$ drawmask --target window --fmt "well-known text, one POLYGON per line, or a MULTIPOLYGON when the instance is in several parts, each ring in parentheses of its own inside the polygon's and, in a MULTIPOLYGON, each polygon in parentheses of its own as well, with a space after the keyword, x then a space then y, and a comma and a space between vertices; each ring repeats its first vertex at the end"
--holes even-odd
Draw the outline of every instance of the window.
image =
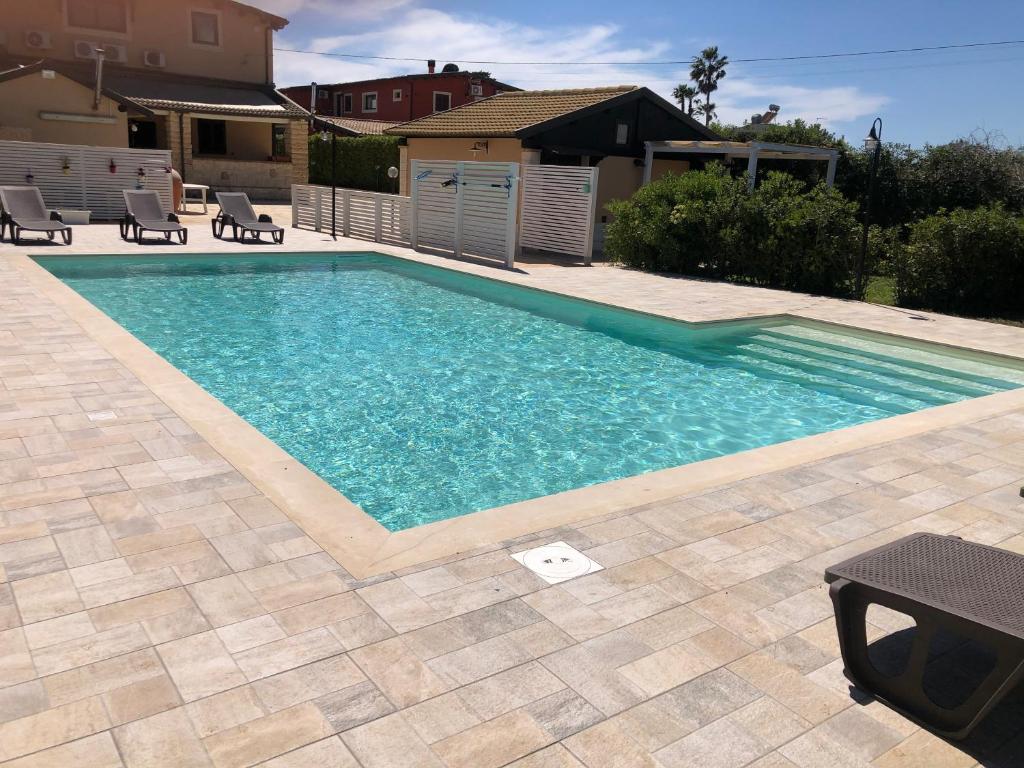
POLYGON ((329 91, 326 89, 317 89, 317 100, 327 99, 329 96, 329 91))
POLYGON ((439 112, 449 110, 451 107, 451 93, 447 92, 433 92, 433 112, 439 112))
POLYGON ((222 120, 196 119, 196 137, 197 155, 226 155, 226 122, 222 120))
POLYGON ((125 34, 128 30, 127 4, 123 0, 66 0, 66 20, 69 27, 125 34))
POLYGON ((353 94, 348 93, 343 95, 343 113, 351 113, 353 110, 353 94))
POLYGON ((362 97, 362 108, 363 112, 377 112, 377 92, 370 92, 368 93, 364 93, 362 97))
POLYGON ((398 88, 393 90, 393 95, 392 97, 394 102, 400 102, 402 99, 402 89, 398 88))
POLYGON ((619 145, 624 145, 628 143, 629 139, 629 127, 628 123, 618 122, 616 126, 616 137, 615 142, 619 145))
POLYGON ((220 38, 220 17, 216 12, 192 10, 191 15, 191 25, 192 43, 198 45, 219 47, 221 43, 220 38))
POLYGON ((272 127, 272 155, 275 157, 284 157, 288 156, 287 139, 287 126, 283 124, 274 124, 272 127))

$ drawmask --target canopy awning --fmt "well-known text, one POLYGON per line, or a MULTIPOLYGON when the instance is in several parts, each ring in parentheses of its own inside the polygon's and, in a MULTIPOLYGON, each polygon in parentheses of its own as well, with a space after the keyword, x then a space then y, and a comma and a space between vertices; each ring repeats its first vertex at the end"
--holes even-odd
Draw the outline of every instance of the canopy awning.
POLYGON ((645 142, 646 153, 643 180, 643 184, 650 183, 653 161, 656 155, 674 154, 721 155, 728 158, 739 157, 748 157, 749 187, 753 188, 756 178, 757 163, 759 158, 774 159, 821 161, 828 162, 826 183, 830 188, 833 184, 839 153, 837 149, 817 146, 753 141, 746 142, 699 140, 674 140, 670 141, 651 141, 645 142))

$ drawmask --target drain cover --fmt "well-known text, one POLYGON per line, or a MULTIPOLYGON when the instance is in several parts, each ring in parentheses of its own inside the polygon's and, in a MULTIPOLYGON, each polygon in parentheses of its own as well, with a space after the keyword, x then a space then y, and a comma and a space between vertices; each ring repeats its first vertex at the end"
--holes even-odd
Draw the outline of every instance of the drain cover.
POLYGON ((554 584, 601 570, 602 566, 585 555, 564 542, 557 542, 521 552, 511 555, 514 559, 549 583, 554 584))

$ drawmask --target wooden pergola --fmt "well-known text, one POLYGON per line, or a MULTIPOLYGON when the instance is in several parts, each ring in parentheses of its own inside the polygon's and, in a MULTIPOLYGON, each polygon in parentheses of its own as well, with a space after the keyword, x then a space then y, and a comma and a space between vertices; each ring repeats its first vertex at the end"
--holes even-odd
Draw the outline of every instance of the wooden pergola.
POLYGON ((751 190, 755 184, 758 159, 808 160, 828 163, 826 183, 830 188, 834 182, 839 153, 837 149, 805 145, 772 143, 768 142, 746 142, 695 140, 685 141, 673 140, 671 141, 645 141, 645 158, 643 178, 643 185, 650 183, 654 157, 658 155, 674 154, 691 155, 722 155, 726 161, 738 157, 748 157, 748 183, 751 190))

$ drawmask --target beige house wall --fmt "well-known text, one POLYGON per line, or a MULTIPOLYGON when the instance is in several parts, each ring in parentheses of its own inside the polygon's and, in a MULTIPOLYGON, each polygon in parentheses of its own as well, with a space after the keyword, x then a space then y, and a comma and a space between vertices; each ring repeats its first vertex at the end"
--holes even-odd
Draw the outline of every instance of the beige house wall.
POLYGON ((69 28, 66 22, 64 0, 17 0, 5 4, 3 26, 6 33, 8 51, 11 55, 74 61, 74 41, 126 45, 128 57, 127 67, 144 67, 144 51, 160 50, 165 54, 167 72, 260 83, 273 81, 271 28, 259 14, 212 0, 186 0, 180 3, 151 0, 125 0, 128 7, 128 31, 125 35, 100 31, 69 28), (192 44, 191 13, 193 9, 219 13, 221 45, 217 47, 192 44), (47 49, 31 49, 24 44, 27 31, 49 32, 51 47, 47 49))
POLYGON ((288 140, 291 162, 291 184, 307 184, 309 177, 309 135, 306 123, 297 121, 289 123, 288 134, 288 140))
POLYGON ((11 138, 41 142, 123 147, 128 145, 127 114, 118 111, 118 103, 102 96, 99 109, 93 110, 94 92, 74 81, 57 74, 52 79, 44 78, 41 72, 0 83, 0 133, 11 138), (114 119, 115 123, 107 124, 45 120, 39 117, 40 112, 52 112, 114 119))
POLYGON ((655 158, 653 162, 651 180, 657 180, 669 173, 680 174, 684 173, 690 170, 690 161, 673 159, 663 159, 655 158))
POLYGON ((604 158, 597 166, 599 170, 595 213, 596 221, 601 222, 603 217, 609 216, 605 206, 611 201, 617 199, 627 199, 638 189, 642 182, 643 168, 636 165, 633 158, 609 156, 604 158))

